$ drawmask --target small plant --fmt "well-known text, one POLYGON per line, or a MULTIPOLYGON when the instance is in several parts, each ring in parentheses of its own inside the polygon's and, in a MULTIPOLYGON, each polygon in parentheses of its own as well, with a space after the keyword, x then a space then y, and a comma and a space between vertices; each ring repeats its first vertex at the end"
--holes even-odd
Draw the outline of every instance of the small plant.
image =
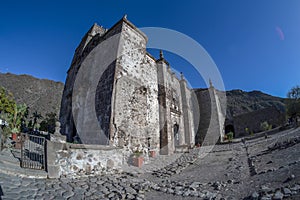
POLYGON ((75 144, 79 144, 80 143, 76 140, 75 140, 71 143, 75 144))
POLYGON ((133 156, 135 157, 139 157, 143 155, 143 152, 138 150, 137 150, 133 152, 133 156))
POLYGON ((264 131, 271 130, 272 129, 272 125, 268 125, 270 124, 266 121, 262 122, 264 123, 261 123, 261 129, 264 131))
POLYGON ((245 131, 248 135, 249 133, 249 128, 247 127, 246 126, 245 131))
POLYGON ((15 127, 11 129, 11 133, 16 133, 16 134, 20 132, 18 128, 15 127))
POLYGON ((227 138, 230 143, 233 139, 233 136, 234 134, 231 130, 228 134, 227 132, 227 138))
POLYGON ((272 125, 270 124, 268 128, 268 130, 271 130, 272 129, 272 125))

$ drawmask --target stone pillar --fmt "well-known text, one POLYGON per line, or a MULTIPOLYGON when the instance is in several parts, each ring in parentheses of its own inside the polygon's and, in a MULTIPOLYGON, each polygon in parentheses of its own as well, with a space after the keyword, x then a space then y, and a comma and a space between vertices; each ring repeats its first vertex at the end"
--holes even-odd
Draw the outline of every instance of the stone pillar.
POLYGON ((159 113, 160 135, 160 154, 164 155, 168 155, 173 153, 174 151, 174 146, 172 138, 173 131, 172 130, 172 126, 170 120, 170 106, 167 100, 168 90, 165 80, 168 68, 168 62, 164 59, 162 51, 160 53, 160 57, 161 58, 156 61, 157 65, 157 69, 158 89, 159 109, 159 113))
POLYGON ((182 72, 181 74, 180 87, 181 91, 182 105, 182 110, 184 125, 184 132, 185 144, 190 146, 192 138, 191 137, 191 132, 189 124, 190 123, 189 114, 189 110, 188 101, 186 93, 187 88, 186 81, 184 78, 182 72))
POLYGON ((222 142, 223 141, 224 133, 224 128, 223 130, 225 119, 224 114, 222 110, 220 99, 217 94, 216 89, 215 89, 210 80, 210 86, 208 89, 210 97, 211 107, 210 123, 209 126, 207 133, 206 142, 207 145, 213 145, 217 142, 220 141, 222 142))
POLYGON ((46 145, 46 159, 47 167, 46 171, 48 172, 48 178, 59 178, 61 172, 60 167, 56 162, 57 157, 57 152, 66 148, 66 136, 60 134, 60 122, 56 122, 55 133, 50 135, 50 140, 51 141, 47 140, 46 145))

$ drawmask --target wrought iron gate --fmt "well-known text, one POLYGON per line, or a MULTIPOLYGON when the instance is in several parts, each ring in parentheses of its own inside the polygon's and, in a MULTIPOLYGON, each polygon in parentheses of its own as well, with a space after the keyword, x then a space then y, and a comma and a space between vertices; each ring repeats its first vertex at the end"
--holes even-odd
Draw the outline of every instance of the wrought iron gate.
POLYGON ((45 138, 39 136, 27 134, 22 134, 21 139, 22 143, 21 152, 21 167, 34 169, 45 170, 46 163, 45 152, 45 138))

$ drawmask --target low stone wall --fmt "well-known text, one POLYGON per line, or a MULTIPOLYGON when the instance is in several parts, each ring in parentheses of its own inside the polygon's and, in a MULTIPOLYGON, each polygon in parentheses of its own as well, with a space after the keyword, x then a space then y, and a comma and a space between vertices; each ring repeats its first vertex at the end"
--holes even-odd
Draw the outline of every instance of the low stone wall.
POLYGON ((54 141, 47 141, 47 169, 49 178, 57 178, 63 176, 78 176, 94 174, 97 175, 103 174, 114 173, 121 169, 121 165, 125 164, 127 159, 122 148, 118 148, 109 146, 99 145, 85 145, 79 144, 61 143, 54 141))

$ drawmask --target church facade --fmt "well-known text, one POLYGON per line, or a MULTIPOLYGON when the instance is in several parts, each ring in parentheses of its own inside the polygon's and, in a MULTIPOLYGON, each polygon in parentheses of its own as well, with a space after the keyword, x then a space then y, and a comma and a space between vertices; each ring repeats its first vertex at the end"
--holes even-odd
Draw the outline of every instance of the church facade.
POLYGON ((197 102, 183 75, 179 77, 172 71, 162 52, 157 59, 148 53, 146 49, 148 37, 124 17, 109 30, 95 24, 85 35, 76 50, 67 76, 61 105, 60 120, 62 128, 61 133, 66 135, 69 142, 76 140, 81 143, 85 144, 108 145, 131 149, 131 150, 140 149, 154 150, 163 154, 170 154, 195 145, 196 123, 193 116, 199 113, 197 102), (94 128, 89 123, 94 117, 100 129, 94 128), (91 105, 92 109, 85 111, 79 110, 91 105), (97 77, 97 72, 102 76, 97 77))

